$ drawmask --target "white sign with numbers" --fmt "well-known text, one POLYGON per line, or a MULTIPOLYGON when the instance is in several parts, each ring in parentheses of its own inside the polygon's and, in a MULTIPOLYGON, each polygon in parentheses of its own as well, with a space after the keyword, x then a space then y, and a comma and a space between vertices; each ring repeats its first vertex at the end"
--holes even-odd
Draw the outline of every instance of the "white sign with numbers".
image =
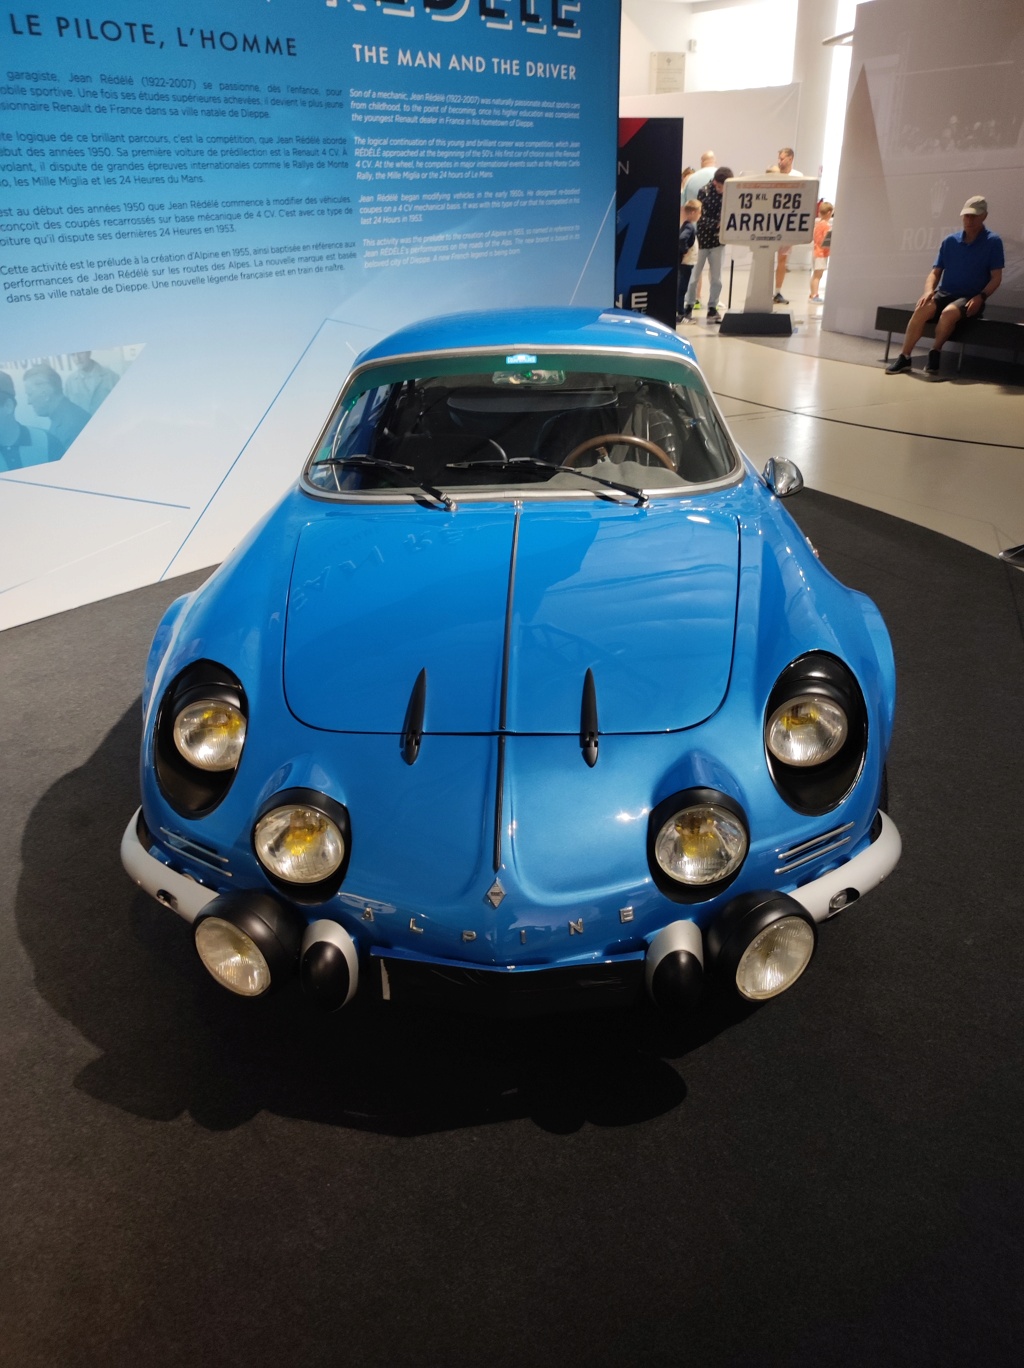
POLYGON ((734 177, 725 182, 719 237, 723 243, 754 247, 770 247, 807 242, 813 239, 819 181, 815 178, 770 174, 758 177, 734 177))

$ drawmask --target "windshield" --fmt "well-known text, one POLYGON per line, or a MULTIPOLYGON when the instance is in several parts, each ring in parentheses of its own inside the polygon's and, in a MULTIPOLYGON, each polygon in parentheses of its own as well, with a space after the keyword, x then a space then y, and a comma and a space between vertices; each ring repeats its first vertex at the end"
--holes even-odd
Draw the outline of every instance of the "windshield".
POLYGON ((671 492, 731 476, 738 466, 729 441, 697 373, 669 359, 608 356, 516 355, 443 357, 368 367, 349 386, 306 470, 306 479, 318 490, 339 494, 428 492, 430 496, 521 491, 536 495, 584 492, 620 497, 632 491, 671 492))

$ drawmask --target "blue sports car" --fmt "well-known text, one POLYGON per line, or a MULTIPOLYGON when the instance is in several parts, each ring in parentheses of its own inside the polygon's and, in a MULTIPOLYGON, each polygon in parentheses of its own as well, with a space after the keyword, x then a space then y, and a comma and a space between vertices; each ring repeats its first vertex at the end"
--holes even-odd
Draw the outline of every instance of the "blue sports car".
POLYGON ((172 603, 157 630, 145 674, 141 806, 124 832, 122 862, 140 887, 191 923, 202 964, 230 992, 257 997, 293 975, 325 1009, 341 1008, 358 994, 513 1014, 628 1002, 645 992, 668 1013, 688 1009, 710 977, 755 1003, 787 990, 810 963, 821 924, 883 880, 899 859, 900 836, 885 810, 885 761, 893 724, 895 677, 890 639, 875 604, 832 578, 778 500, 803 483, 791 462, 772 461, 759 476, 733 442, 688 345, 668 329, 634 314, 589 309, 455 315, 405 327, 358 358, 296 484, 201 589, 172 603))

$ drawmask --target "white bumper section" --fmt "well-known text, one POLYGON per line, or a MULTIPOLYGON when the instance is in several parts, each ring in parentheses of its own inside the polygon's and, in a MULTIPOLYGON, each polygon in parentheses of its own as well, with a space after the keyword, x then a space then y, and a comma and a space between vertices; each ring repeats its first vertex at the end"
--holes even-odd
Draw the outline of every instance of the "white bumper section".
POLYGON ((193 880, 175 871, 151 855, 142 845, 138 837, 137 824, 141 809, 137 809, 131 818, 123 835, 120 850, 122 864, 134 882, 157 901, 191 923, 208 903, 216 897, 216 893, 193 880))
POLYGON ((838 868, 788 893, 809 912, 816 922, 824 921, 837 913, 884 880, 898 863, 901 854, 902 844, 899 832, 892 820, 884 813, 880 813, 882 829, 877 839, 859 854, 838 868))

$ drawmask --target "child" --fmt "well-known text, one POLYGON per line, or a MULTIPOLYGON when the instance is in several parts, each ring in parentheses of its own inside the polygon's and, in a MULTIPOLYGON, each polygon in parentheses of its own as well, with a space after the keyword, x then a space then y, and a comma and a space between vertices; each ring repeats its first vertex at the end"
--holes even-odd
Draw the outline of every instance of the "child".
POLYGON ((820 201, 818 215, 814 228, 813 246, 814 268, 812 275, 810 291, 810 302, 817 303, 824 302, 818 291, 821 279, 824 273, 830 252, 831 222, 835 207, 827 201, 820 201))
POLYGON ((681 211, 681 222, 679 232, 679 246, 680 264, 678 270, 677 301, 677 324, 683 320, 685 296, 697 257, 696 224, 703 212, 703 207, 699 199, 689 199, 683 205, 681 211))

